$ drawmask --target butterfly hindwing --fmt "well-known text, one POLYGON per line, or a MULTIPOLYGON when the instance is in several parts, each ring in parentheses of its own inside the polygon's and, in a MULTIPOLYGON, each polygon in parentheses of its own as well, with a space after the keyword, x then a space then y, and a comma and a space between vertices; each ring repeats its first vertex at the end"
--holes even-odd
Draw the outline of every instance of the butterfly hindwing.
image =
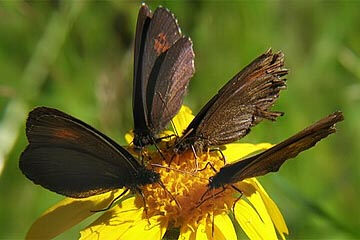
POLYGON ((105 135, 83 122, 58 110, 45 107, 39 107, 30 112, 26 126, 26 135, 30 143, 21 155, 19 164, 22 171, 28 178, 48 189, 70 197, 85 197, 104 192, 117 188, 125 187, 130 187, 136 184, 138 180, 136 177, 146 170, 132 155, 105 135))
POLYGON ((179 110, 183 102, 183 99, 190 79, 194 73, 194 54, 191 40, 185 37, 182 37, 167 51, 162 65, 159 72, 158 77, 159 80, 155 82, 155 91, 150 110, 152 127, 156 129, 164 129, 169 122, 179 110))

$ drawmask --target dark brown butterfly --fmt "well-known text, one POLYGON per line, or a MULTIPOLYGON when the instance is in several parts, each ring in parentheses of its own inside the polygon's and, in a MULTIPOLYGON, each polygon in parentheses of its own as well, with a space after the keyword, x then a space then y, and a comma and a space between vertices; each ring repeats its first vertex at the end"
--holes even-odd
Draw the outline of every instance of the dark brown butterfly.
POLYGON ((263 152, 247 158, 224 166, 214 176, 209 179, 209 189, 213 189, 225 186, 225 185, 235 183, 245 179, 264 175, 270 172, 277 172, 279 169, 286 160, 296 157, 299 153, 312 147, 319 141, 336 131, 335 124, 344 119, 342 112, 335 112, 301 131, 293 136, 263 152))
POLYGON ((139 11, 136 30, 135 43, 134 66, 133 99, 134 137, 133 144, 138 147, 143 147, 150 144, 155 144, 158 138, 158 133, 165 128, 180 108, 190 79, 194 73, 194 53, 192 47, 192 43, 189 38, 182 36, 180 29, 174 16, 166 9, 162 7, 157 8, 153 14, 144 3, 139 11))
POLYGON ((193 146, 196 151, 201 151, 211 146, 222 145, 233 142, 243 137, 248 134, 251 128, 264 119, 274 120, 283 113, 279 112, 273 112, 269 110, 277 99, 279 95, 280 90, 286 88, 284 76, 289 72, 283 68, 284 60, 284 55, 280 52, 276 54, 269 50, 257 58, 237 74, 226 84, 222 87, 219 91, 199 112, 175 144, 174 151, 179 152, 186 150, 193 146))
POLYGON ((132 190, 140 191, 139 187, 143 185, 160 182, 160 178, 159 174, 146 168, 137 161, 130 153, 108 137, 87 124, 71 116, 53 108, 39 107, 30 112, 26 124, 26 133, 29 144, 20 156, 19 166, 24 175, 35 183, 57 193, 74 198, 83 198, 121 188, 125 187, 132 190))

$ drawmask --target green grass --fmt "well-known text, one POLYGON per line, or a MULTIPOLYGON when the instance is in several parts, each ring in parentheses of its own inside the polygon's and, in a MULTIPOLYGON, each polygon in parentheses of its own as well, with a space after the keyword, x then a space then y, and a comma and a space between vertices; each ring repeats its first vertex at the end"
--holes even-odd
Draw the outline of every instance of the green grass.
MULTIPOLYGON (((285 52, 286 66, 291 70, 288 79, 288 90, 283 92, 274 109, 286 112, 285 116, 274 123, 262 123, 253 130, 242 142, 278 142, 333 111, 342 109, 346 120, 338 126, 338 133, 321 142, 317 146, 285 164, 278 173, 259 178, 283 213, 290 230, 290 239, 314 238, 319 239, 360 238, 359 206, 360 148, 360 106, 360 4, 356 1, 257 1, 253 3, 249 1, 185 1, 182 5, 178 2, 152 1, 150 5, 153 9, 160 4, 170 9, 177 17, 184 34, 191 37, 194 44, 196 73, 190 84, 189 92, 185 101, 196 113, 222 85, 244 66, 270 47, 285 52)), ((32 107, 44 105, 58 108, 93 125, 123 144, 123 136, 132 126, 131 96, 132 86, 132 45, 139 2, 121 1, 79 2, 62 4, 60 0, 49 3, 41 1, 2 1, 0 8, 0 157, 7 156, 0 164, 5 166, 0 173, 0 239, 12 239, 23 238, 29 226, 42 212, 62 198, 33 184, 22 175, 18 168, 19 155, 26 145, 24 126, 26 114, 32 107)), ((79 226, 58 239, 75 239, 78 235, 79 226)))

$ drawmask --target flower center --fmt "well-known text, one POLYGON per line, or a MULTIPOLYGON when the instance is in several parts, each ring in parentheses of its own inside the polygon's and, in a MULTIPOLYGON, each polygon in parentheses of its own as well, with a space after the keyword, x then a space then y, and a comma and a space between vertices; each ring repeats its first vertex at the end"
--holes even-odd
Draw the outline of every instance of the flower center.
POLYGON ((166 160, 156 151, 150 154, 151 164, 155 163, 165 167, 153 167, 160 175, 163 183, 167 191, 158 184, 151 184, 143 187, 143 192, 147 206, 148 216, 161 215, 167 218, 174 228, 186 224, 190 226, 197 226, 200 220, 213 214, 219 214, 223 212, 227 212, 236 198, 234 189, 228 188, 225 190, 221 188, 210 191, 205 194, 208 189, 209 178, 215 174, 214 170, 209 166, 204 168, 207 163, 211 163, 215 169, 220 169, 224 163, 219 153, 206 153, 199 155, 195 158, 192 150, 179 155, 175 155, 171 152, 162 153, 166 160), (173 158, 169 167, 169 160, 173 157, 173 158), (198 171, 195 170, 198 164, 198 171), (173 200, 176 198, 177 202, 173 200))

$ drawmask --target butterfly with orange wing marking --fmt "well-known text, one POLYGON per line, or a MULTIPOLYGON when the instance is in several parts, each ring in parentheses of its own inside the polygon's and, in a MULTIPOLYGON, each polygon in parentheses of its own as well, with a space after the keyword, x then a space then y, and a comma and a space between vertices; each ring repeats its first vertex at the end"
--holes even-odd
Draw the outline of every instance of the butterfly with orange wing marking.
POLYGON ((29 144, 20 156, 19 166, 24 175, 35 183, 40 185, 45 188, 63 195, 74 198, 84 198, 124 187, 141 193, 140 187, 147 184, 156 183, 160 183, 160 175, 140 164, 129 152, 114 141, 99 131, 84 122, 56 109, 45 107, 38 107, 30 112, 26 124, 26 134, 29 144))
POLYGON ((141 148, 147 145, 154 144, 159 140, 158 133, 165 128, 180 108, 190 79, 194 73, 194 53, 192 47, 192 43, 190 39, 182 35, 176 19, 170 11, 162 7, 157 8, 153 15, 147 5, 143 4, 139 11, 136 30, 135 41, 134 66, 133 95, 134 138, 133 143, 135 146, 141 148))

